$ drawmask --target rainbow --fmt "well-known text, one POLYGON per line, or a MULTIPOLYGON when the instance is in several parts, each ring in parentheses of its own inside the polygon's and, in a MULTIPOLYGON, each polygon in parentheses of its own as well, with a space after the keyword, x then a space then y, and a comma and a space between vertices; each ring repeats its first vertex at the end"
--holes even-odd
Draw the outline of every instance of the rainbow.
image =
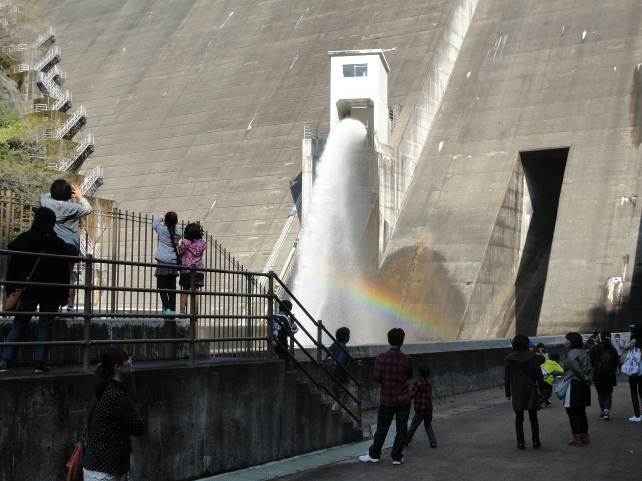
POLYGON ((375 282, 351 278, 344 275, 337 270, 333 269, 326 272, 327 276, 355 300, 390 325, 402 323, 404 327, 408 327, 417 332, 436 338, 441 338, 445 336, 435 326, 431 326, 428 320, 422 313, 412 311, 404 308, 402 302, 390 289, 386 289, 375 282))

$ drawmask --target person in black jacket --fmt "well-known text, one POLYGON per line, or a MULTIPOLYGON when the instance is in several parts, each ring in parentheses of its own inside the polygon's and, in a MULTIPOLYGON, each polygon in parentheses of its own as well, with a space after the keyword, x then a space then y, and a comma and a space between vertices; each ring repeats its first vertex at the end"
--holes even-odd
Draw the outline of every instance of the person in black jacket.
POLYGON ((611 333, 607 331, 600 332, 598 340, 600 342, 592 349, 589 354, 593 371, 593 381, 598 395, 598 399, 601 411, 600 417, 605 421, 609 421, 612 402, 612 397, 613 389, 616 384, 616 375, 619 364, 619 357, 617 351, 611 343, 611 333))
POLYGON ((539 356, 535 353, 529 351, 529 338, 523 335, 517 335, 512 341, 513 352, 506 357, 505 370, 505 387, 506 397, 512 400, 512 404, 516 415, 515 426, 518 449, 524 449, 525 445, 523 424, 524 420, 524 411, 528 411, 531 427, 533 447, 537 449, 541 447, 537 414, 540 403, 539 395, 543 381, 539 356))
MULTIPOLYGON (((58 312, 60 306, 66 304, 69 292, 69 287, 21 286, 19 282, 27 279, 32 271, 31 282, 70 284, 69 259, 61 259, 42 257, 38 261, 38 256, 12 255, 8 265, 7 281, 13 281, 19 284, 8 284, 6 290, 7 295, 19 288, 24 288, 17 308, 12 327, 5 341, 17 342, 33 316, 21 313, 34 312, 39 305, 39 312, 48 313, 58 312)), ((31 228, 19 236, 9 244, 8 250, 63 255, 76 255, 75 249, 60 239, 54 231, 56 216, 51 209, 41 207, 36 210, 31 228)), ((51 328, 55 314, 43 314, 39 316, 37 341, 48 341, 51 336, 51 328)), ((35 352, 36 364, 35 373, 48 372, 49 368, 45 364, 48 351, 48 346, 38 346, 35 352)), ((0 372, 5 372, 10 369, 15 347, 7 347, 3 350, 0 365, 0 372)))
POLYGON ((95 388, 96 402, 89 417, 85 454, 83 460, 84 481, 96 481, 100 480, 119 481, 125 480, 130 467, 131 444, 129 436, 142 436, 144 429, 143 421, 129 401, 123 381, 131 372, 131 360, 124 350, 114 347, 109 347, 100 355, 100 362, 96 371, 98 381, 95 388))

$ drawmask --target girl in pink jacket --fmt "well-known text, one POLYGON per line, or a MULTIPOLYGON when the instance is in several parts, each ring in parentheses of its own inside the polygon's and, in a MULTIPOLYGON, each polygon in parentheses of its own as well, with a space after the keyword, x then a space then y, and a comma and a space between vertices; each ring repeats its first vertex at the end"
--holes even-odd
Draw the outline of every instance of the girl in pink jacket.
MULTIPOLYGON (((181 289, 186 290, 191 289, 192 281, 192 277, 194 277, 194 283, 197 290, 204 286, 204 272, 190 271, 189 267, 204 268, 203 255, 207 247, 207 243, 203 238, 203 229, 199 223, 190 223, 185 227, 183 239, 180 242, 178 249, 183 268, 181 272, 179 282, 181 289)), ((180 305, 181 314, 186 314, 187 310, 188 294, 181 292, 180 305)), ((196 307, 198 307, 198 296, 196 296, 196 307)))

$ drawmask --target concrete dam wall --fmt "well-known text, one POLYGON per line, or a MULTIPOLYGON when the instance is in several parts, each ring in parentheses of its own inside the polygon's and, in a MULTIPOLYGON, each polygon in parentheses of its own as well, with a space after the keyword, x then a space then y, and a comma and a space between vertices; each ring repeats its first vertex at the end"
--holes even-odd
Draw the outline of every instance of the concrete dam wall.
MULTIPOLYGON (((40 0, 56 30, 74 96, 88 108, 98 148, 84 169, 100 164, 106 169, 101 195, 115 198, 121 207, 150 212, 174 209, 184 218, 200 219, 247 267, 261 270, 276 243, 300 191, 303 124, 328 125, 330 80, 328 50, 383 48, 390 65, 388 103, 399 115, 389 143, 379 149, 379 274, 372 279, 376 289, 386 293, 391 308, 382 330, 395 323, 409 329, 411 339, 508 337, 515 332, 544 335, 599 328, 620 329, 639 316, 642 303, 639 182, 642 106, 642 5, 637 1, 565 0, 319 1, 91 0, 40 0)), ((283 243, 292 246, 300 228, 298 216, 283 243)), ((282 248, 274 266, 283 266, 289 249, 282 248)))

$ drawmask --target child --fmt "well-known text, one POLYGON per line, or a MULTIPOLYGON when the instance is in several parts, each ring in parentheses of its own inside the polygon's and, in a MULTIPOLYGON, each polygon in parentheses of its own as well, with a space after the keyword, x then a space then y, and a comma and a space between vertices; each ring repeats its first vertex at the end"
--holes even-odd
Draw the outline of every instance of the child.
POLYGON ((551 404, 550 399, 553 387, 555 374, 563 375, 564 371, 560 364, 559 365, 560 357, 558 353, 553 352, 549 354, 549 359, 544 362, 541 366, 542 374, 544 377, 543 389, 544 399, 545 397, 544 406, 548 408, 551 404))
POLYGON ((432 383, 428 378, 430 374, 430 368, 426 365, 419 367, 420 378, 415 383, 411 392, 411 399, 414 399, 414 403, 415 413, 410 426, 406 440, 406 445, 409 445, 416 430, 423 421, 432 448, 437 448, 437 442, 431 425, 433 412, 432 401, 432 383))
MULTIPOLYGON (((186 226, 184 233, 184 237, 180 242, 178 249, 179 254, 183 268, 180 275, 179 282, 181 289, 186 290, 191 289, 192 275, 194 276, 194 281, 196 289, 201 289, 204 285, 204 272, 192 271, 188 267, 204 268, 203 255, 207 247, 206 241, 202 239, 203 235, 203 231, 200 223, 191 223, 186 226)), ((180 304, 181 314, 187 314, 188 293, 181 293, 180 300, 180 304)), ((198 296, 196 296, 196 309, 198 306, 198 296)))

